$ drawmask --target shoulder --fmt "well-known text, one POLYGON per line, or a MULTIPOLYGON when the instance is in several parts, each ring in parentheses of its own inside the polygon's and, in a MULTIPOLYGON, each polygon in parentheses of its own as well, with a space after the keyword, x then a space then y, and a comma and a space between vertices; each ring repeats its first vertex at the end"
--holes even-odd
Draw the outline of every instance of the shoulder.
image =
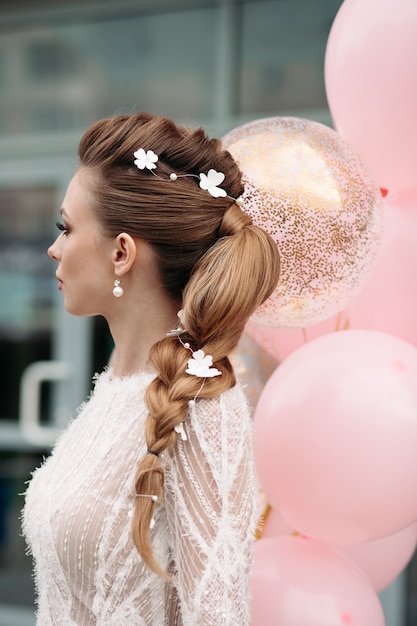
POLYGON ((204 418, 221 419, 227 417, 227 415, 238 412, 244 418, 250 419, 251 413, 244 389, 238 381, 236 385, 216 397, 205 399, 204 398, 197 400, 195 414, 204 418))
POLYGON ((195 407, 190 411, 189 418, 189 426, 201 441, 211 442, 224 443, 231 439, 235 441, 239 440, 246 439, 252 435, 252 418, 251 411, 243 388, 238 382, 234 387, 213 398, 197 400, 195 407))
POLYGON ((235 386, 229 389, 219 396, 219 402, 220 406, 230 410, 236 409, 240 411, 244 411, 246 415, 250 418, 251 412, 247 398, 244 388, 240 382, 238 381, 235 386))

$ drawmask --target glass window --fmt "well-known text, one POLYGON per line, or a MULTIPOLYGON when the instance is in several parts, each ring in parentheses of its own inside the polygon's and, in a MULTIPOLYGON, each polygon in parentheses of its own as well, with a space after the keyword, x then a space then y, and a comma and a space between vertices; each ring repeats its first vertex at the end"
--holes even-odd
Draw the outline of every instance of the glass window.
POLYGON ((324 85, 323 70, 325 49, 330 27, 341 4, 341 0, 264 0, 258 1, 244 2, 242 9, 241 61, 239 95, 239 114, 254 115, 290 110, 295 112, 301 109, 327 108, 324 85))
POLYGON ((52 321, 54 304, 54 267, 47 255, 47 249, 52 240, 51 225, 56 205, 56 189, 51 187, 0 188, 0 213, 1 217, 0 238, 0 350, 2 357, 0 363, 0 375, 4 388, 9 392, 0 394, 0 420, 15 418, 18 412, 18 401, 20 378, 25 367, 34 360, 50 358, 52 321))
POLYGON ((50 40, 29 41, 26 53, 28 61, 26 69, 28 78, 33 81, 38 81, 65 80, 73 75, 80 70, 81 60, 73 47, 66 42, 62 42, 59 38, 50 40))
POLYGON ((414 626, 417 622, 417 555, 416 553, 408 568, 408 592, 407 597, 408 601, 407 610, 407 617, 406 626, 414 626))
POLYGON ((5 55, 0 52, 0 89, 4 89, 4 88, 6 84, 6 60, 5 55))
POLYGON ((3 121, 1 131, 7 135, 77 129, 85 127, 96 119, 122 112, 142 110, 177 118, 199 118, 212 116, 214 107, 214 85, 216 37, 216 10, 211 7, 163 13, 137 13, 118 19, 87 21, 29 28, 19 32, 1 34, 0 55, 7 59, 11 71, 3 78, 4 88, 0 102, 0 117, 3 121))

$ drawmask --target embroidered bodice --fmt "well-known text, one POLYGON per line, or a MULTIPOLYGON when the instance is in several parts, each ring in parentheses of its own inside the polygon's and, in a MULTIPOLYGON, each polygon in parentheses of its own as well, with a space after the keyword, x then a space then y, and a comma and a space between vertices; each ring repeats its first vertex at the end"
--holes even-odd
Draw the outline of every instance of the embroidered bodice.
POLYGON ((120 379, 111 377, 111 371, 106 371, 97 378, 93 394, 61 436, 49 458, 35 471, 27 492, 23 520, 23 529, 35 561, 36 581, 38 596, 38 626, 245 626, 249 624, 249 584, 256 510, 256 485, 253 471, 251 419, 242 390, 238 385, 218 398, 198 400, 184 423, 187 441, 180 436, 172 453, 165 452, 162 461, 165 471, 165 499, 155 507, 155 525, 151 533, 153 549, 159 563, 174 573, 174 584, 167 583, 145 567, 133 544, 130 527, 134 497, 134 477, 138 460, 145 453, 144 426, 146 415, 143 394, 152 377, 148 373, 120 379))

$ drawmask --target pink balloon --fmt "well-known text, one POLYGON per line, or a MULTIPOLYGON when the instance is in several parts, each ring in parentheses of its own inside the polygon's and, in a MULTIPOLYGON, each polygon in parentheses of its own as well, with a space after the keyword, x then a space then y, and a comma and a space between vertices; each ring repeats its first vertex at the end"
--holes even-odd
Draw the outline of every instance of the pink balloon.
POLYGON ((417 20, 417 4, 415 0, 344 0, 332 26, 328 40, 325 58, 325 82, 329 106, 337 129, 363 157, 373 172, 380 186, 390 189, 413 187, 417 186, 417 80, 417 49, 416 42, 417 20))
POLYGON ((378 540, 353 545, 346 547, 339 546, 338 550, 344 554, 361 568, 370 580, 374 589, 379 592, 386 588, 400 573, 405 568, 412 557, 417 544, 417 524, 415 523, 398 532, 378 540))
POLYGON ((387 334, 363 330, 350 330, 328 334, 312 341, 293 353, 278 367, 265 386, 256 409, 255 452, 260 483, 270 503, 279 509, 287 523, 304 535, 332 544, 348 544, 380 538, 395 532, 417 520, 417 500, 415 496, 417 475, 417 349, 409 343, 387 334))
MULTIPOLYGON (((337 550, 346 556, 361 569, 370 581, 374 590, 380 592, 393 582, 400 573, 407 565, 414 553, 417 543, 417 522, 395 533, 380 539, 347 546, 337 546, 337 550)), ((288 524, 277 509, 271 508, 268 514, 261 537, 262 541, 270 537, 289 536, 297 536, 297 531, 288 524)))
POLYGON ((309 540, 296 537, 280 537, 257 541, 255 545, 254 569, 251 582, 252 602, 252 626, 384 626, 384 616, 378 597, 363 573, 345 557, 326 546, 309 540))
POLYGON ((373 272, 363 289, 349 304, 346 310, 346 315, 352 328, 372 329, 393 334, 417 346, 417 291, 414 286, 417 267, 417 188, 388 196, 385 201, 385 226, 382 244, 373 272))

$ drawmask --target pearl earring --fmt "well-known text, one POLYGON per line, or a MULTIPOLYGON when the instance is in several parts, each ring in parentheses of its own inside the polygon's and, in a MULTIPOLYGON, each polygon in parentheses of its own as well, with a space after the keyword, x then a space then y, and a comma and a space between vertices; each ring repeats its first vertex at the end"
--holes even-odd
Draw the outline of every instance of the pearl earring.
POLYGON ((120 285, 120 281, 119 279, 115 279, 114 281, 114 285, 113 292, 114 297, 118 298, 122 296, 124 292, 123 288, 120 285))

